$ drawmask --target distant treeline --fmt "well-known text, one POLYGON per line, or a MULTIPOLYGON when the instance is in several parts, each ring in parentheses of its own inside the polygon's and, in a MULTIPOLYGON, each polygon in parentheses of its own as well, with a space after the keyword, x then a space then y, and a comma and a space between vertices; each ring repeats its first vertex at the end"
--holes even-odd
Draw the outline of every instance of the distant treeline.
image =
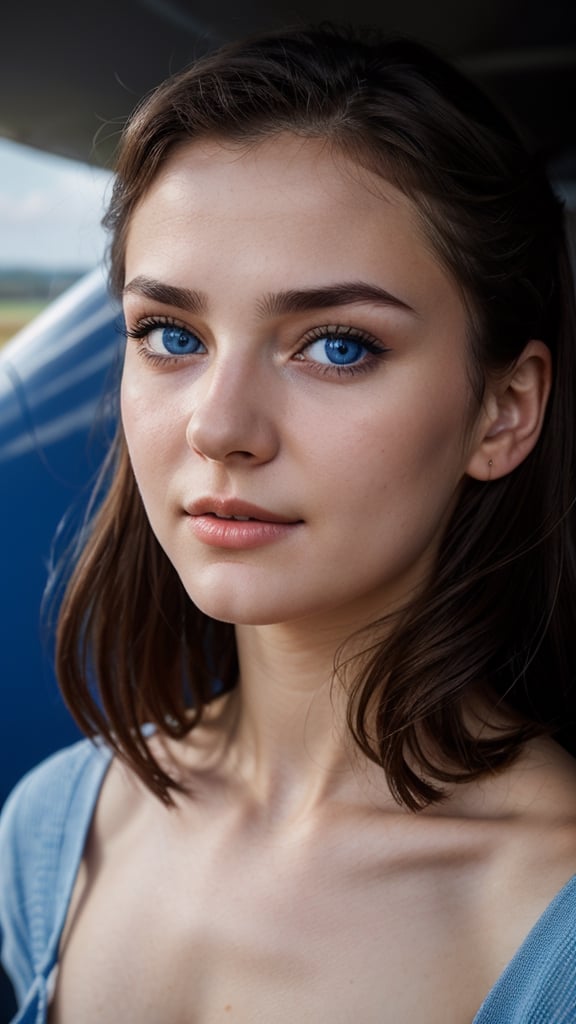
POLYGON ((59 295, 86 273, 84 269, 63 270, 19 269, 21 268, 5 269, 0 269, 0 301, 50 301, 59 295))

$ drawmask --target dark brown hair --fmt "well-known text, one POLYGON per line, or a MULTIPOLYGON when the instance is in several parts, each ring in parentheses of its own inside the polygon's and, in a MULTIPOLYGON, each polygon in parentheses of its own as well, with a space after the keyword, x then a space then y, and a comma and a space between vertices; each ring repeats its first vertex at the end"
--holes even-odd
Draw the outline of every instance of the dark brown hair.
MULTIPOLYGON (((127 125, 120 145, 115 186, 105 222, 111 233, 111 284, 117 293, 123 287, 125 235, 133 211, 176 144, 212 135, 249 146, 283 131, 326 139, 399 187, 415 202, 431 247, 463 291, 469 313, 472 383, 479 402, 487 371, 512 365, 530 338, 541 338, 553 353, 554 381, 543 432, 535 449, 512 474, 490 483, 465 480, 429 583, 401 614, 388 640, 375 645, 356 673, 347 718, 361 750, 384 769, 395 798, 414 809, 441 798, 444 784, 471 779, 510 763, 529 736, 547 732, 576 752, 573 729, 575 657, 574 446, 575 327, 574 292, 560 204, 540 166, 488 99, 454 69, 417 43, 329 27, 272 34, 227 46, 165 82, 140 105, 127 125), (516 715, 516 725, 478 735, 463 714, 480 683, 495 705, 502 702, 516 715)), ((105 497, 61 605, 56 663, 64 696, 79 725, 90 735, 102 734, 160 798, 168 802, 175 783, 154 761, 141 730, 147 722, 178 738, 195 726, 215 692, 235 686, 237 667, 233 627, 209 619, 194 607, 147 522, 120 431, 110 462, 105 497)))

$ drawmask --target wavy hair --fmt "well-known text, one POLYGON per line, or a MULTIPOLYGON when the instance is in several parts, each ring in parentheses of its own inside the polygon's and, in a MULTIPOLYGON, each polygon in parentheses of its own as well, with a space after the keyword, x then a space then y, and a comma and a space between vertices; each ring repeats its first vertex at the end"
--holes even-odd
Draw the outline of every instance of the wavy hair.
MULTIPOLYGON (((450 65, 416 42, 331 26, 268 34, 223 47, 163 83, 138 106, 124 131, 118 153, 115 184, 105 223, 110 232, 110 282, 117 294, 124 284, 124 248, 131 214, 176 145, 213 136, 247 147, 284 132, 324 139, 400 188, 414 203, 431 248, 461 290, 468 311, 471 383, 479 403, 488 372, 511 366, 531 338, 542 339, 551 351, 555 378, 543 428, 535 449, 513 473, 490 483, 466 478, 429 580, 380 643, 373 643, 355 667, 347 714, 350 731, 366 756, 383 767, 395 799, 414 810, 441 799, 448 785, 472 779, 511 763, 528 737, 548 732, 575 753, 576 583, 573 504, 575 492, 574 409, 576 320, 573 276, 566 243, 563 210, 537 157, 531 155, 489 99, 450 65), (515 717, 508 729, 471 729, 467 711, 479 685, 494 707, 502 703, 515 717)), ((148 722, 175 738, 196 727, 215 692, 234 688, 238 668, 233 627, 208 618, 194 606, 148 524, 120 429, 106 472, 106 495, 62 600, 57 635, 57 671, 65 701, 86 734, 103 736, 167 805, 179 784, 156 763, 141 729, 148 722)), ((349 671, 344 644, 335 672, 349 671)))

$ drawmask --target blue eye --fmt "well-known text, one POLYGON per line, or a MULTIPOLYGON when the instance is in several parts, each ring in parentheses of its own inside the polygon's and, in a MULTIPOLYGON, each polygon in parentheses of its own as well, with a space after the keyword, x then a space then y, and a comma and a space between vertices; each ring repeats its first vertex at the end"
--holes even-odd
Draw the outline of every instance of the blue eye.
POLYGON ((205 351, 204 345, 196 336, 185 328, 174 325, 164 325, 149 331, 147 335, 147 345, 149 350, 159 355, 190 355, 205 351))
POLYGON ((365 357, 367 350, 367 345, 352 337, 324 337, 310 344, 306 349, 306 357, 324 365, 335 365, 344 366, 354 364, 365 357))

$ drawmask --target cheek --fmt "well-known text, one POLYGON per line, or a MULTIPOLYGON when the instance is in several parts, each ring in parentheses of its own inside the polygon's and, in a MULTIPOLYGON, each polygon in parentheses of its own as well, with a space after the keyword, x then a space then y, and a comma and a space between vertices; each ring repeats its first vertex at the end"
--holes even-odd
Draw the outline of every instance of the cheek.
POLYGON ((131 375, 125 372, 122 381, 120 399, 121 418, 125 437, 134 473, 139 487, 146 498, 146 491, 156 483, 160 483, 173 462, 179 434, 185 438, 185 426, 181 426, 177 414, 169 397, 156 394, 150 395, 147 388, 131 375))
MULTIPOLYGON (((327 480, 334 471, 342 489, 353 488, 365 493, 378 488, 387 489, 393 482, 408 484, 411 480, 416 487, 425 480, 437 480, 440 485, 445 475, 450 479, 463 473, 466 460, 465 430, 467 420, 461 393, 454 396, 448 394, 440 402, 437 393, 434 397, 422 396, 419 402, 401 403, 383 399, 379 415, 365 413, 347 417, 337 414, 329 421, 325 420, 320 431, 319 424, 310 422, 304 432, 314 453, 318 478, 327 480)), ((301 425, 306 423, 302 416, 301 425)))
POLYGON ((318 483, 336 510, 339 506, 356 538, 355 543, 367 549, 372 542, 389 546, 392 537, 397 556, 401 561, 406 554, 427 546, 443 528, 449 516, 465 472, 467 459, 463 437, 464 419, 461 396, 451 404, 449 396, 440 404, 436 395, 435 404, 427 403, 409 410, 389 409, 388 414, 359 421, 340 434, 337 460, 332 462, 332 477, 329 485, 330 468, 319 458, 316 467, 318 483))
POLYGON ((402 407, 396 409, 395 423, 402 426, 396 433, 398 446, 407 464, 427 475, 448 472, 462 472, 467 458, 468 440, 472 424, 471 395, 465 367, 457 360, 438 360, 438 365, 429 365, 426 372, 417 376, 411 390, 407 390, 402 407))

